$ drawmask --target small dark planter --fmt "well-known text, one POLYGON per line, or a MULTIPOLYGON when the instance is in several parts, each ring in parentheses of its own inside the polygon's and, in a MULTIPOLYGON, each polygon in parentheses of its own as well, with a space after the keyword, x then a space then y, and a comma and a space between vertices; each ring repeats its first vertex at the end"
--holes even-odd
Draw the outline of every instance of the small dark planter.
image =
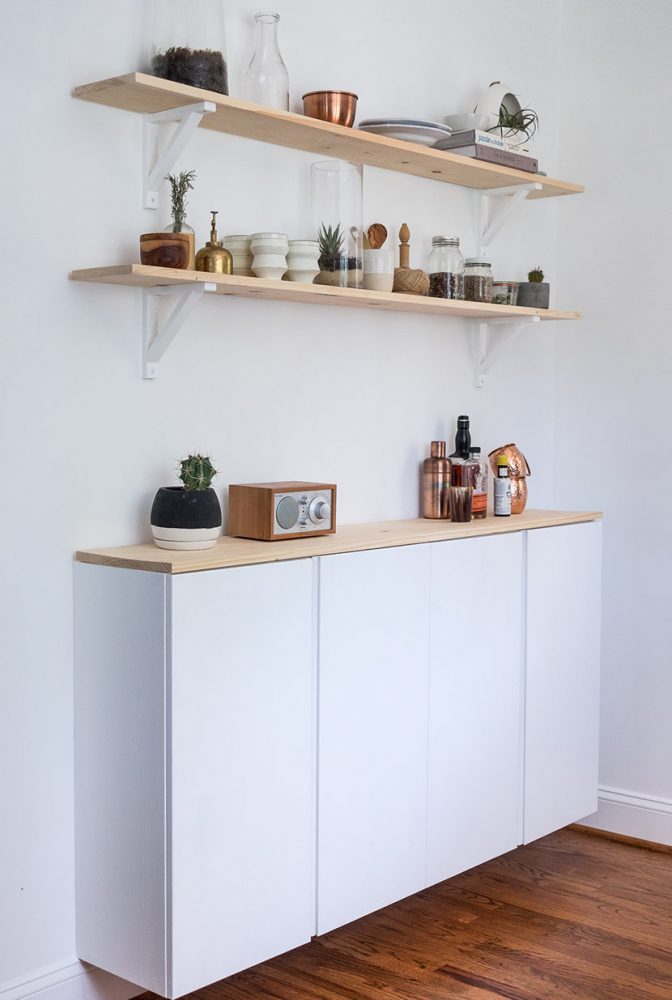
POLYGON ((520 282, 518 290, 518 295, 516 305, 533 308, 549 309, 550 287, 549 282, 520 282))
POLYGON ((162 487, 156 492, 151 511, 151 527, 155 542, 159 547, 169 549, 200 549, 214 546, 222 525, 222 513, 220 503, 215 490, 211 488, 201 491, 188 491, 182 487, 162 487))

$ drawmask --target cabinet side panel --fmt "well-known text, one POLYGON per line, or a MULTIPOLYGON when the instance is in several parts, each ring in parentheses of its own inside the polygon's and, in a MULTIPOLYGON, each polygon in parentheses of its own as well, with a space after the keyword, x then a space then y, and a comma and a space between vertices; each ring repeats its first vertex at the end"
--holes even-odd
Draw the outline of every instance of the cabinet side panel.
POLYGON ((523 535, 516 534, 442 542, 432 546, 430 709, 428 819, 428 881, 431 885, 516 847, 519 823, 522 657, 523 535))
POLYGON ((326 557, 320 560, 318 835, 318 933, 323 933, 425 887, 427 760, 427 694, 429 651, 429 546, 412 546, 326 557))
POLYGON ((310 559, 186 575, 172 579, 172 795, 173 959, 171 996, 180 996, 310 940, 314 925, 314 818, 313 717, 312 568, 310 559))
POLYGON ((158 574, 75 563, 75 736, 76 912, 77 954, 79 958, 147 989, 165 995, 165 821, 164 772, 165 578, 158 574))
POLYGON ((594 812, 597 807, 598 769, 600 638, 601 630, 601 523, 592 523, 544 529, 528 532, 527 599, 527 685, 526 689, 524 842, 529 842, 594 812))

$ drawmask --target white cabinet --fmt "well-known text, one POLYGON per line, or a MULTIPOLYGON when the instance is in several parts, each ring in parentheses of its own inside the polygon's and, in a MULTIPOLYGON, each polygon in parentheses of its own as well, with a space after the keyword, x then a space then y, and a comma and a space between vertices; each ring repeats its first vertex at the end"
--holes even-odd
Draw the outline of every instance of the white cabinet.
POLYGON ((524 840, 525 844, 597 810, 600 631, 601 595, 601 523, 593 522, 555 529, 547 528, 527 533, 527 628, 525 743, 524 840))
POLYGON ((314 786, 312 612, 312 568, 310 559, 173 577, 87 565, 76 566, 77 832, 77 933, 79 957, 165 996, 177 997, 309 940, 314 928, 314 786))
POLYGON ((318 538, 310 558, 174 574, 78 563, 75 570, 76 858, 78 957, 163 996, 179 997, 249 966, 571 822, 595 810, 597 787, 601 526, 597 521, 519 530, 513 517, 505 529, 487 522, 495 534, 318 556, 326 539, 318 538))
POLYGON ((520 842, 520 796, 523 598, 523 533, 487 538, 465 539, 434 544, 431 550, 431 654, 429 704, 427 880, 430 885, 512 849, 520 842))
POLYGON ((427 689, 429 629, 429 546, 422 545, 331 556, 320 560, 319 609, 318 892, 317 932, 325 932, 425 887, 427 689))

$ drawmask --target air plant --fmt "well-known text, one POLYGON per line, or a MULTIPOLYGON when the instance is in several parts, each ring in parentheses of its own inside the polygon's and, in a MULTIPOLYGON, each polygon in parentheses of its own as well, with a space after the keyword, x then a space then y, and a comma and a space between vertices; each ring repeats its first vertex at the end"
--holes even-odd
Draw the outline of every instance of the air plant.
POLYGON ((498 123, 489 130, 498 132, 504 138, 522 134, 528 141, 535 134, 539 126, 538 114, 534 110, 524 107, 512 112, 502 105, 500 106, 498 123))

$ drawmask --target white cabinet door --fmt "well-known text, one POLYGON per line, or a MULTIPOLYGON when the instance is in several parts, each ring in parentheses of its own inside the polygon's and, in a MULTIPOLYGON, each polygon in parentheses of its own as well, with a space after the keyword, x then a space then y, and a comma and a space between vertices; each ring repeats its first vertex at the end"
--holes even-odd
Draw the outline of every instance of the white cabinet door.
POLYGON ((312 641, 312 561, 300 560, 173 577, 169 613, 171 632, 168 685, 170 693, 168 739, 171 746, 169 783, 172 787, 168 837, 171 853, 168 876, 172 891, 168 946, 173 970, 169 996, 180 996, 309 940, 314 928, 314 771, 312 641))
POLYGON ((424 545, 330 556, 320 559, 318 834, 318 933, 325 932, 425 887, 427 701, 429 617, 429 547, 424 545))
POLYGON ((600 631, 601 607, 601 522, 540 529, 527 533, 527 633, 524 839, 526 843, 594 812, 597 807, 600 631))
POLYGON ((519 843, 521 747, 523 548, 522 534, 456 540, 433 545, 431 553, 431 661, 429 695, 429 763, 427 863, 428 884, 433 884, 514 848, 519 843))

